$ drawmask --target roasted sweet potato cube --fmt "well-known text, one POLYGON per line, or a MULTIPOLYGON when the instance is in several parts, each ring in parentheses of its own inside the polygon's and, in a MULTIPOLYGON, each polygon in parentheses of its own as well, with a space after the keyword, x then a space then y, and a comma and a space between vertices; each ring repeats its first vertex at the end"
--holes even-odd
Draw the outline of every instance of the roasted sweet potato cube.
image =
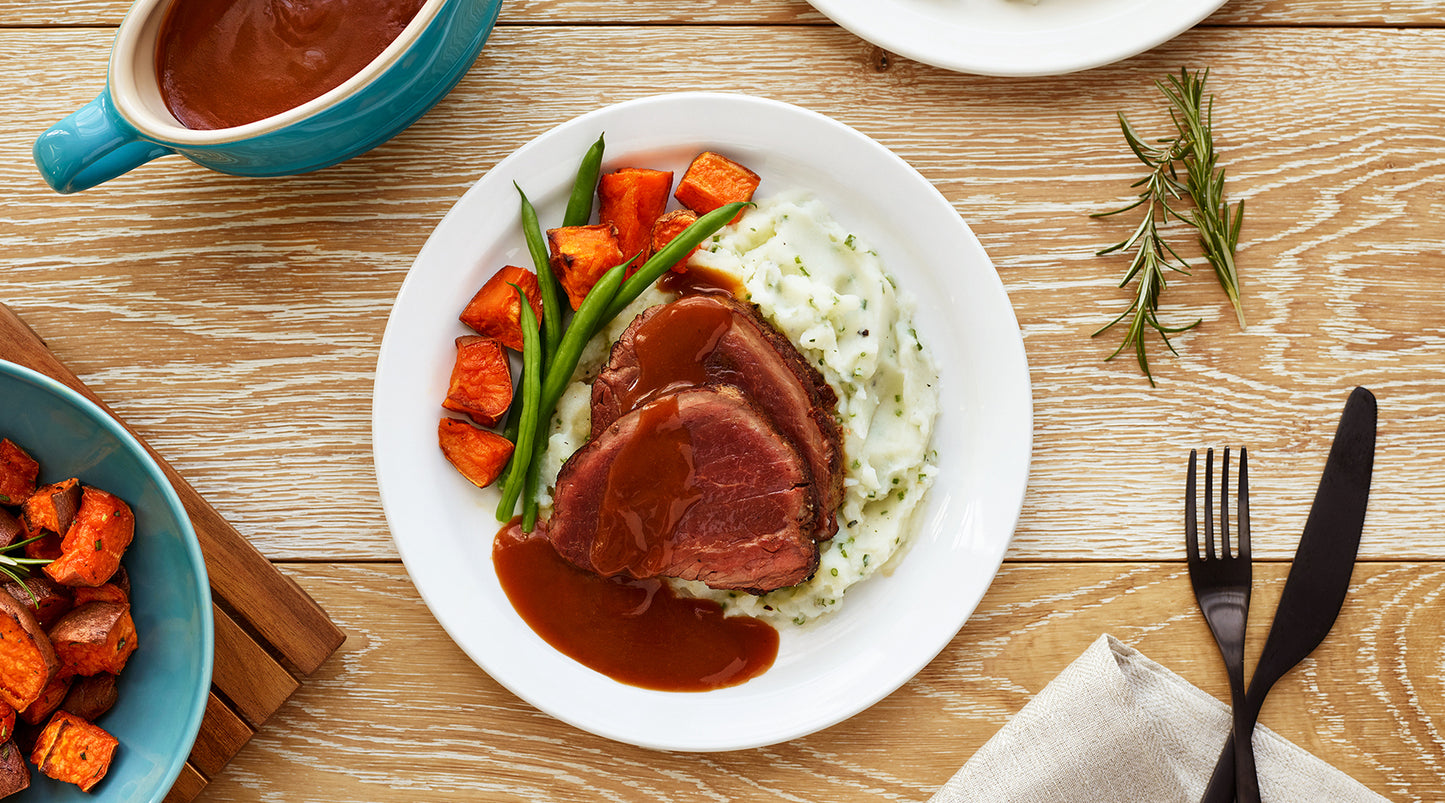
POLYGON ((131 586, 128 574, 123 564, 117 570, 109 582, 119 587, 125 594, 128 599, 131 592, 131 586))
MULTIPOLYGON (((28 788, 30 781, 29 770, 22 751, 14 741, 7 741, 0 745, 0 798, 7 797, 28 788)), ((13 725, 13 713, 10 721, 13 725)))
POLYGON ((650 254, 651 233, 654 223, 665 211, 672 185, 673 172, 628 167, 601 176, 598 183, 599 221, 603 224, 611 224, 615 227, 621 253, 626 257, 638 255, 637 264, 641 264, 650 254))
POLYGON ((35 535, 43 530, 64 536, 76 516, 82 498, 81 488, 77 479, 72 478, 37 489, 24 503, 23 512, 29 530, 35 535))
POLYGON ((19 445, 8 439, 0 439, 0 504, 19 506, 35 491, 39 469, 38 463, 19 445))
POLYGON ((542 301, 537 275, 523 268, 506 265, 496 272, 471 299, 459 317, 460 321, 481 335, 494 338, 509 348, 519 352, 523 350, 523 337, 520 322, 521 301, 512 285, 522 288, 537 321, 541 321, 543 317, 542 301))
POLYGON ((77 587, 73 589, 73 606, 77 607, 92 602, 99 601, 129 604, 129 595, 118 584, 112 581, 93 587, 77 587))
POLYGON ((14 738, 17 713, 14 708, 7 703, 0 701, 0 742, 9 742, 14 738))
POLYGON ((60 710, 66 711, 88 721, 94 721, 109 710, 118 699, 117 676, 109 673, 101 673, 95 675, 76 678, 60 706, 60 710))
POLYGON ((42 575, 33 575, 24 579, 23 584, 7 579, 3 585, 3 591, 7 593, 21 604, 29 609, 42 629, 47 629, 66 613, 74 607, 73 590, 42 575))
POLYGON ((49 631, 49 636, 60 665, 61 675, 91 675, 104 672, 119 674, 137 645, 135 628, 128 605, 109 602, 92 602, 74 609, 59 620, 49 631))
POLYGON ((441 406, 446 409, 468 415, 481 426, 493 427, 505 414, 512 400, 513 389, 507 352, 500 342, 490 337, 464 336, 456 339, 456 357, 450 379, 447 395, 441 406))
POLYGON ((611 223, 598 225, 563 227, 547 231, 550 253, 550 266, 566 292, 572 309, 577 309, 600 277, 625 259, 618 240, 616 229, 611 223))
POLYGON ((57 674, 44 688, 39 696, 19 714, 21 720, 33 725, 37 725, 47 720, 54 711, 58 709, 66 697, 72 684, 72 678, 57 674))
POLYGON ((701 215, 733 202, 750 201, 760 182, 760 177, 744 166, 722 155, 712 152, 702 152, 694 159, 679 182, 674 197, 683 205, 701 215))
POLYGON ((88 792, 104 777, 109 768, 118 740, 99 727, 65 711, 57 711, 41 733, 31 754, 31 760, 40 772, 54 779, 74 784, 88 792))
POLYGON ((7 593, 0 593, 0 699, 18 711, 25 709, 37 698, 58 670, 59 662, 51 643, 28 606, 22 604, 7 593))
POLYGON ((36 537, 36 540, 30 541, 23 547, 26 557, 37 558, 48 560, 53 560, 60 557, 62 553, 62 539, 59 534, 49 531, 31 532, 27 532, 27 538, 36 537))
POLYGON ((15 725, 14 741, 19 748, 22 756, 28 756, 33 749, 37 739, 43 727, 30 725, 19 719, 17 714, 15 725))
POLYGON ((22 517, 15 516, 0 507, 0 548, 24 540, 28 537, 28 531, 22 517))
POLYGON ((444 456, 461 474, 478 487, 485 487, 495 481, 508 462, 514 449, 514 444, 506 438, 491 431, 480 429, 464 421, 443 417, 440 421, 438 432, 439 444, 444 456))
POLYGON ((118 497, 100 489, 87 486, 73 524, 65 534, 61 543, 62 555, 44 567, 45 573, 61 584, 71 586, 98 586, 109 580, 119 567, 122 554, 131 543, 134 533, 134 516, 128 505, 118 497))
MULTIPOLYGON (((651 235, 651 252, 656 253, 669 243, 697 220, 697 214, 688 209, 680 209, 664 214, 655 222, 651 235)), ((678 273, 685 273, 688 259, 701 247, 697 245, 669 269, 678 273)))

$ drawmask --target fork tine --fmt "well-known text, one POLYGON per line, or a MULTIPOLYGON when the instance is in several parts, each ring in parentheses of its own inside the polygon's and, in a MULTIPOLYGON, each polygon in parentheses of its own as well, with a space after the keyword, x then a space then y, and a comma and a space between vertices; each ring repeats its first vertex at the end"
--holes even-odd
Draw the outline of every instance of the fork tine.
POLYGON ((1216 560, 1214 535, 1213 498, 1213 449, 1209 448, 1206 453, 1205 490, 1204 498, 1205 504, 1205 537, 1206 549, 1205 556, 1207 560, 1216 560))
POLYGON ((1185 521, 1187 557, 1191 562, 1199 559, 1196 511, 1196 463, 1197 457, 1196 450, 1190 450, 1189 463, 1186 485, 1185 521))
POLYGON ((1220 558, 1227 558, 1231 556, 1229 518, 1229 478, 1230 448, 1226 446, 1223 456, 1220 485, 1220 502, 1219 519, 1220 541, 1220 558))
POLYGON ((1241 447, 1239 458, 1237 502, 1238 506, 1237 527, 1237 535, 1239 555, 1243 560, 1250 561, 1250 544, 1249 501, 1247 471, 1247 451, 1246 447, 1241 447))

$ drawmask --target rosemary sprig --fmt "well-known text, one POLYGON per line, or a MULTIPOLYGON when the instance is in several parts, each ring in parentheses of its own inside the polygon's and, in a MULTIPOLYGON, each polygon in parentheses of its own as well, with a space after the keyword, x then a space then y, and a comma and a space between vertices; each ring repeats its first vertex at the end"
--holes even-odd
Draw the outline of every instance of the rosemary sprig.
POLYGON ((1204 90, 1208 70, 1193 75, 1182 69, 1180 76, 1168 76, 1169 86, 1158 84, 1172 106, 1171 115, 1182 137, 1193 144, 1183 161, 1186 189, 1196 207, 1179 218, 1196 228, 1204 255, 1234 307, 1241 329, 1246 327, 1239 290, 1237 273, 1233 258, 1243 217, 1244 206, 1241 200, 1233 213, 1224 196, 1225 170, 1218 168, 1212 133, 1213 96, 1205 99, 1204 90))
POLYGON ((1192 74, 1182 68, 1179 76, 1169 76, 1167 84, 1156 80, 1156 85, 1167 98, 1177 135, 1149 143, 1138 134, 1121 112, 1118 116, 1125 140, 1132 152, 1150 171, 1131 187, 1142 187, 1136 200, 1121 208, 1091 215, 1105 217, 1144 207, 1140 225, 1124 240, 1097 252, 1098 256, 1133 249, 1134 255, 1119 287, 1138 281, 1134 299, 1124 312, 1094 333, 1095 337, 1129 318, 1124 340, 1107 360, 1132 347, 1141 369, 1151 384, 1155 384, 1148 365, 1146 339, 1149 329, 1156 331, 1170 351, 1177 354, 1168 336, 1194 328, 1201 320, 1180 327, 1167 327, 1158 321, 1159 296, 1167 285, 1166 270, 1189 275, 1189 265, 1163 237, 1160 229, 1172 218, 1196 228, 1205 259, 1213 266, 1218 279, 1235 308, 1242 328, 1244 319, 1233 257, 1243 216, 1242 202, 1232 212, 1224 196, 1224 171, 1218 168, 1212 137, 1212 96, 1205 100, 1204 87, 1209 71, 1192 74), (1172 203, 1187 197, 1193 206, 1182 210, 1172 203))
POLYGON ((31 598, 34 606, 38 608, 40 602, 25 580, 29 577, 31 568, 45 565, 50 563, 52 559, 21 557, 13 557, 10 553, 23 548, 27 544, 37 541, 44 536, 39 535, 0 548, 0 573, 24 588, 31 598))
POLYGON ((1179 199, 1186 189, 1176 179, 1174 165, 1190 148, 1189 142, 1181 140, 1164 140, 1165 147, 1157 147, 1144 141, 1120 112, 1120 125, 1130 149, 1151 171, 1131 187, 1143 187, 1136 201, 1122 208, 1093 215, 1102 218, 1144 206, 1144 213, 1139 225, 1127 239, 1096 252, 1101 255, 1134 249, 1134 255, 1119 287, 1125 287, 1132 281, 1138 281, 1135 298, 1124 312, 1094 333, 1095 337, 1131 316, 1123 342, 1107 359, 1112 359, 1131 346, 1142 370, 1152 386, 1155 384, 1148 366, 1145 336, 1149 328, 1156 331, 1170 351, 1176 353, 1168 336, 1195 327, 1200 321, 1177 327, 1164 326, 1157 318, 1158 298, 1167 285, 1165 270, 1187 274, 1187 264, 1160 235, 1159 226, 1178 214, 1170 207, 1170 201, 1179 199), (1171 257, 1180 264, 1171 264, 1171 257))

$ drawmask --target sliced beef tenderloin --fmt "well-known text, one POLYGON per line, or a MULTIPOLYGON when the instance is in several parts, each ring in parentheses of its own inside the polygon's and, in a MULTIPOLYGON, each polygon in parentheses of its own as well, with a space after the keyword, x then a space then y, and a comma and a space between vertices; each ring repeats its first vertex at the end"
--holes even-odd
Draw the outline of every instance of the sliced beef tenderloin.
POLYGON ((809 528, 814 519, 810 474, 804 461, 768 418, 735 387, 705 385, 660 396, 617 418, 570 458, 558 474, 548 535, 561 555, 578 566, 602 575, 640 578, 658 576, 698 580, 714 588, 760 593, 801 583, 815 572, 820 552, 809 528))
POLYGON ((617 418, 650 399, 683 387, 725 383, 739 388, 762 410, 804 458, 814 482, 816 518, 809 531, 815 540, 827 540, 837 531, 835 512, 842 498, 844 471, 842 436, 835 417, 837 395, 787 338, 759 316, 753 306, 722 295, 694 295, 647 309, 630 325, 612 349, 609 359, 592 388, 592 433, 602 432, 617 418))

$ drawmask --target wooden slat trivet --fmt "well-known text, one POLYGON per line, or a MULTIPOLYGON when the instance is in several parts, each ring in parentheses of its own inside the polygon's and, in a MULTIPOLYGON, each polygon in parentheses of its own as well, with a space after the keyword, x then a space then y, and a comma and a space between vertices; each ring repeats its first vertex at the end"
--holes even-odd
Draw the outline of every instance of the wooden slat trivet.
MULTIPOLYGON (((265 721, 300 687, 301 679, 313 673, 341 644, 345 635, 304 590, 278 571, 149 445, 145 446, 170 480, 192 520, 206 565, 212 593, 216 639, 212 691, 193 751, 165 803, 183 803, 194 799, 265 721)), ((115 414, 48 349, 43 340, 4 304, 0 302, 0 358, 49 375, 115 414)), ((116 417, 144 445, 144 440, 116 417)))

